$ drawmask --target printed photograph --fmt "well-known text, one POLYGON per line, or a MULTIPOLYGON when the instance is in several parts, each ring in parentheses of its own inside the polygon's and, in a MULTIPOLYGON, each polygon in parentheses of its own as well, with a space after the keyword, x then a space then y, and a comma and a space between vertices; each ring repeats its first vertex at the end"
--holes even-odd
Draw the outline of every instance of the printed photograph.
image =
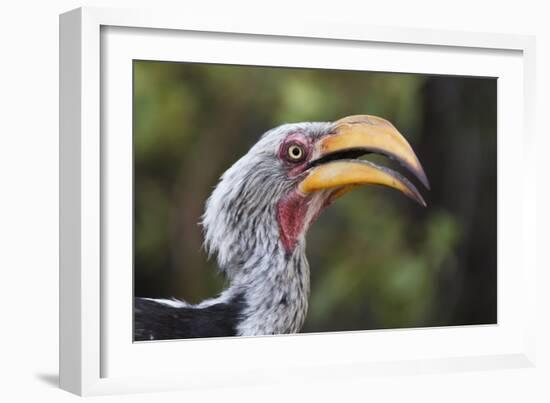
POLYGON ((360 331, 391 329, 497 324, 497 78, 358 71, 133 60, 134 341, 360 331))

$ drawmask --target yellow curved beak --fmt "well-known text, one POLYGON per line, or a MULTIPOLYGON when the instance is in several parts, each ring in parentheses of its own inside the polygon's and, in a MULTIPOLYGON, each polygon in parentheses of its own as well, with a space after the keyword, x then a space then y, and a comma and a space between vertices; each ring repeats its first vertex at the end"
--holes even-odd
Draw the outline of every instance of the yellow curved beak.
POLYGON ((429 184, 425 173, 417 157, 407 141, 389 121, 378 117, 367 115, 356 115, 341 119, 334 123, 334 130, 319 141, 318 148, 319 158, 312 163, 312 167, 299 186, 300 191, 307 193, 325 189, 335 189, 330 199, 339 197, 358 185, 372 184, 385 186, 397 189, 426 207, 426 203, 414 185, 401 175, 387 168, 378 166, 368 161, 355 159, 361 155, 369 153, 378 153, 398 161, 415 175, 421 183, 429 189, 429 184))

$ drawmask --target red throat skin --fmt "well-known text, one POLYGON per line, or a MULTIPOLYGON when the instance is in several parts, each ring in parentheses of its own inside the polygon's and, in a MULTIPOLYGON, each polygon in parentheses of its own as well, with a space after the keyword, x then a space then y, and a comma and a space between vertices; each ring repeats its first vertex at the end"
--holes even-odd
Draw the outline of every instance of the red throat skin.
POLYGON ((305 226, 313 223, 321 212, 322 208, 315 212, 309 222, 306 222, 311 198, 307 196, 302 195, 297 192, 293 192, 279 200, 277 207, 277 217, 280 233, 280 238, 287 254, 291 254, 297 243, 298 239, 306 229, 305 226))

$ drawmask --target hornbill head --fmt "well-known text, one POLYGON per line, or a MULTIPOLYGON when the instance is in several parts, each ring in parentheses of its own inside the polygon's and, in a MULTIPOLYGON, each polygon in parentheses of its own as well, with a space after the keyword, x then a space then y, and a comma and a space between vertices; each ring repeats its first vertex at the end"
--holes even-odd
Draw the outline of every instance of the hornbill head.
POLYGON ((411 172, 425 186, 429 188, 427 177, 418 159, 408 142, 390 122, 379 117, 367 115, 356 115, 343 118, 335 122, 308 122, 282 125, 269 131, 239 160, 223 174, 218 185, 209 199, 203 219, 206 246, 211 253, 217 253, 221 268, 227 271, 232 263, 239 263, 263 243, 273 247, 277 245, 289 255, 303 239, 308 228, 322 210, 338 198, 359 185, 380 185, 396 189, 422 205, 427 206, 416 187, 402 175, 392 170, 358 158, 369 153, 380 154, 397 161, 411 172))

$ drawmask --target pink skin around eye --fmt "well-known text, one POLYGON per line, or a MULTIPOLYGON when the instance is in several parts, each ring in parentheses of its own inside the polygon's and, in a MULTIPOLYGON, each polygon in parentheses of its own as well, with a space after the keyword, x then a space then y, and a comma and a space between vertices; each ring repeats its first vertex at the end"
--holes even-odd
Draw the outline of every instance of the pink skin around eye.
MULTIPOLYGON (((287 253, 291 253, 295 246, 300 235, 305 229, 305 219, 308 208, 308 197, 295 190, 289 194, 284 196, 277 204, 277 219, 280 230, 280 239, 287 253)), ((286 138, 279 151, 279 157, 285 164, 288 168, 288 176, 295 177, 303 173, 311 158, 312 152, 312 146, 311 141, 301 133, 297 132, 290 135, 286 138), (305 155, 302 161, 298 162, 289 161, 287 156, 288 148, 293 145, 297 145, 301 147, 305 155)))
POLYGON ((281 146, 279 152, 279 158, 288 166, 289 170, 289 176, 294 177, 302 173, 304 169, 307 165, 309 161, 311 154, 311 141, 301 133, 297 132, 289 135, 285 140, 281 146), (305 155, 302 161, 298 162, 293 162, 288 160, 287 156, 288 148, 293 145, 297 145, 301 147, 304 151, 305 155))

